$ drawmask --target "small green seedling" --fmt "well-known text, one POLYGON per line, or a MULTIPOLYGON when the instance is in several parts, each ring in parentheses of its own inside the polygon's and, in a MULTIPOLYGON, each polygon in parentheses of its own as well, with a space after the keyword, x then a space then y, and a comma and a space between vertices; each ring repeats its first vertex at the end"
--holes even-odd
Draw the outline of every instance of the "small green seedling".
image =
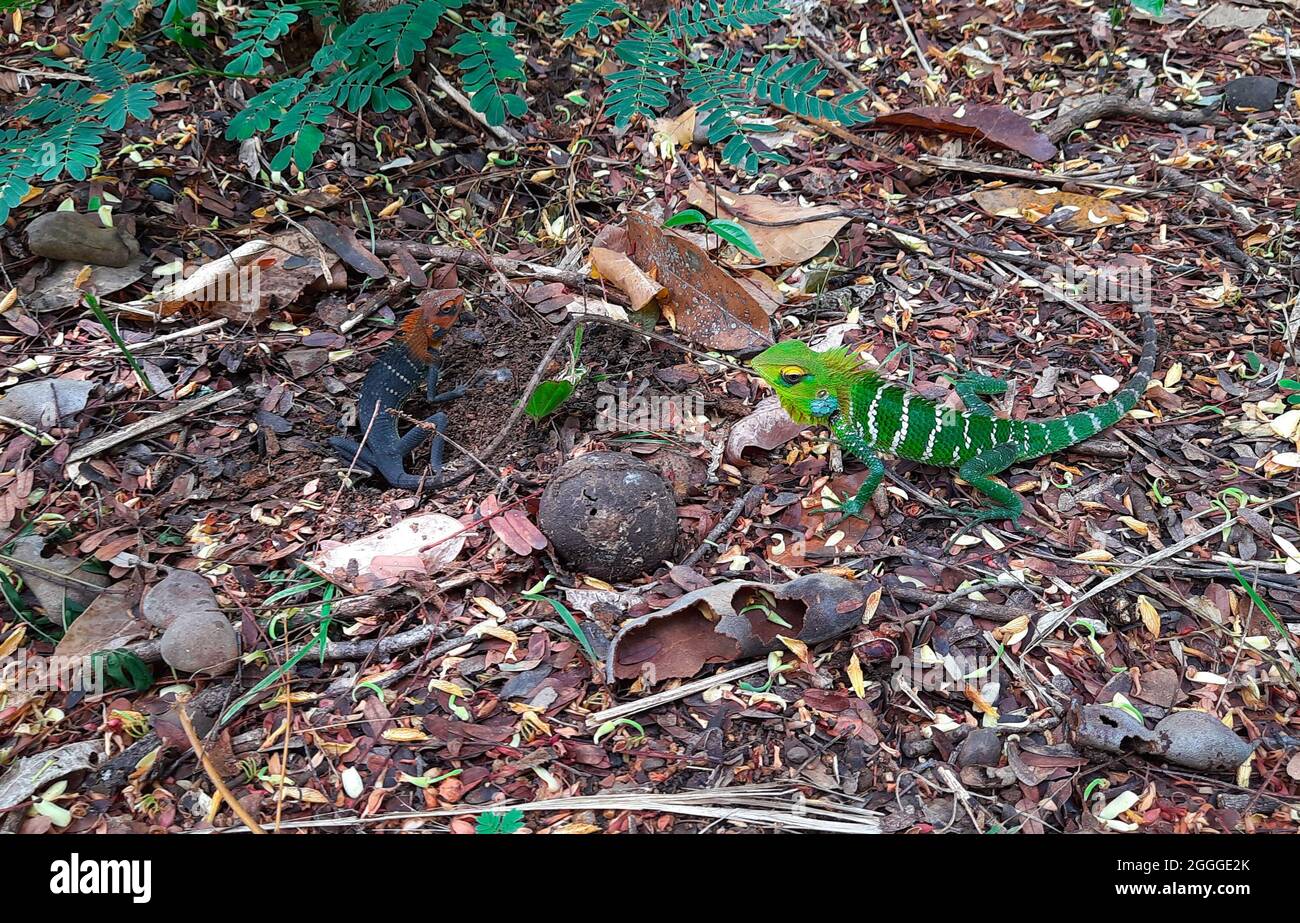
POLYGON ((525 406, 525 413, 536 420, 540 420, 552 413, 572 395, 577 385, 587 375, 587 370, 578 364, 584 328, 580 325, 575 328, 569 367, 560 378, 541 382, 530 395, 525 406))
POLYGON ((706 215, 697 209, 686 209, 675 214, 663 222, 664 228, 675 228, 701 225, 739 250, 758 259, 763 259, 763 254, 746 228, 736 222, 726 219, 708 219, 706 215))

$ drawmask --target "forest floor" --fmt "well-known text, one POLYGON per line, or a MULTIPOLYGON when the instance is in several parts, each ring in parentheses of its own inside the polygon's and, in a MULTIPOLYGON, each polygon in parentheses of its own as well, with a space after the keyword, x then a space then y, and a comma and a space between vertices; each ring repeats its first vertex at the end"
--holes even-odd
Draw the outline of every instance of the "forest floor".
MULTIPOLYGON (((1099 4, 817 4, 808 16, 708 38, 711 50, 783 47, 824 65, 837 92, 869 87, 863 111, 913 114, 842 129, 784 115, 765 138, 790 161, 741 174, 695 133, 689 104, 676 97, 664 122, 617 131, 602 109, 604 40, 562 39, 554 16, 517 8, 529 112, 491 131, 449 97, 399 112, 330 121, 318 164, 299 183, 271 184, 223 130, 260 81, 200 77, 163 85, 152 117, 108 138, 97 174, 47 183, 0 226, 5 298, 0 386, 48 379, 64 416, 33 427, 5 405, 0 463, 0 664, 113 651, 108 691, 53 689, 0 673, 0 829, 50 832, 225 828, 576 832, 731 832, 736 830, 1294 832, 1300 822, 1300 419, 1296 242, 1300 143, 1294 11, 1283 5, 1169 4, 1158 22, 1132 8, 1116 26, 1099 4), (972 369, 1013 381, 997 412, 1032 420, 1088 408, 1119 388, 1137 362, 1135 298, 1149 299, 1160 336, 1155 378, 1130 416, 1092 441, 1004 472, 1027 508, 1016 529, 994 522, 964 534, 935 505, 983 503, 951 470, 893 460, 879 507, 834 527, 819 512, 862 482, 863 466, 816 429, 792 425, 743 361, 754 353, 736 329, 853 348, 923 395, 960 406, 944 373, 972 369), (422 291, 459 288, 467 304, 442 353, 444 389, 500 366, 512 374, 446 404, 450 486, 413 492, 349 473, 326 440, 355 426, 360 383, 422 291), (673 547, 637 576, 601 579, 549 546, 538 527, 542 493, 565 463, 599 450, 628 454, 663 472, 678 509, 673 547), (54 264, 27 250, 25 228, 69 199, 82 212, 111 201, 115 224, 140 242, 136 277, 91 279, 140 373, 54 264), (254 239, 276 243, 253 314, 196 303, 162 318, 132 309, 167 264, 208 265, 254 239), (238 651, 205 676, 167 665, 157 624, 194 609, 230 623, 238 651), (767 258, 759 264, 712 235, 663 231, 662 219, 689 207, 740 219, 767 258), (789 582, 815 573, 840 578, 841 629, 815 639, 809 608, 780 597, 789 582), (422 542, 399 530, 377 556, 323 564, 329 550, 432 513, 422 542), (572 396, 542 419, 520 412, 533 384, 577 372, 572 396), (617 629, 699 590, 709 603, 636 633, 611 655, 617 629), (774 652, 729 646, 714 630, 727 601, 774 652), (589 269, 610 250, 642 257, 641 272, 589 269), (631 317, 626 324, 587 319, 574 357, 574 313, 631 317), (1106 268, 1123 292, 1099 290, 1079 267, 1106 268), (630 314, 637 281, 668 292, 630 314), (203 575, 193 584, 151 592, 177 571, 203 575), (1230 105, 1264 87, 1267 105, 1230 105)), ((90 14, 71 4, 29 8, 0 59, 0 98, 8 105, 36 92, 44 67, 30 38, 74 43, 90 14)), ((405 466, 427 474, 427 444, 405 466)))

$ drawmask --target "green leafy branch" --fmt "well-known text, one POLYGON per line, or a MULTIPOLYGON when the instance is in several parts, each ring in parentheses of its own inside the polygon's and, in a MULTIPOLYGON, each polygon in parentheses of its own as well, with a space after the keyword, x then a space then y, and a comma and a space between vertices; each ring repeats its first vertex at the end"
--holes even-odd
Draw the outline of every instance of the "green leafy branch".
POLYGON ((865 90, 827 100, 817 94, 829 74, 815 62, 797 62, 790 56, 765 55, 749 68, 740 50, 713 60, 697 60, 690 53, 690 44, 708 36, 771 23, 790 13, 780 0, 699 0, 671 11, 662 27, 651 26, 617 0, 579 0, 566 8, 560 18, 565 38, 585 33, 589 39, 617 29, 625 21, 633 24, 630 33, 614 45, 613 55, 626 66, 608 76, 604 106, 618 128, 624 128, 636 117, 653 117, 668 108, 674 86, 679 80, 688 101, 696 107, 710 144, 721 145, 724 160, 752 173, 763 162, 788 162, 782 154, 756 146, 752 136, 775 131, 775 127, 758 120, 767 104, 805 118, 827 120, 846 126, 870 121, 870 117, 857 108, 865 90))

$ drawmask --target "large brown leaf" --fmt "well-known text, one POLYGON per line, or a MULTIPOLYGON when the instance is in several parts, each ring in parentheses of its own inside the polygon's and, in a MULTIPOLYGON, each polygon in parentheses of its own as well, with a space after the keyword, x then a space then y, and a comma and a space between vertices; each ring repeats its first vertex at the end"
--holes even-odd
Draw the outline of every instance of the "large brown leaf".
POLYGON ((818 218, 824 214, 837 212, 833 206, 806 208, 795 203, 782 203, 761 195, 741 195, 722 190, 711 189, 698 181, 693 181, 685 197, 694 206, 718 217, 733 219, 743 226, 750 234, 763 256, 761 265, 782 266, 799 265, 815 256, 826 247, 849 220, 846 216, 818 218), (798 224, 775 226, 771 224, 798 219, 798 224))
POLYGON ((629 256, 668 290, 669 296, 661 309, 674 329, 696 342, 711 348, 742 353, 759 351, 772 343, 768 316, 749 292, 723 269, 712 262, 703 250, 683 238, 661 230, 653 220, 638 212, 629 214, 628 228, 630 245, 629 256))
POLYGON ((1066 229, 1084 231, 1099 227, 1122 223, 1126 217, 1124 210, 1115 202, 1091 196, 1054 190, 1035 190, 1027 187, 1008 186, 1004 187, 980 189, 973 193, 973 198, 982 209, 992 216, 1021 218, 1031 223, 1035 223, 1060 208, 1071 209, 1074 213, 1057 225, 1066 229))
POLYGON ((1057 148, 1047 137, 1035 131, 1028 119, 999 105, 963 104, 955 107, 914 107, 876 117, 875 124, 926 129, 976 137, 1018 152, 1036 161, 1045 162, 1056 156, 1057 148))

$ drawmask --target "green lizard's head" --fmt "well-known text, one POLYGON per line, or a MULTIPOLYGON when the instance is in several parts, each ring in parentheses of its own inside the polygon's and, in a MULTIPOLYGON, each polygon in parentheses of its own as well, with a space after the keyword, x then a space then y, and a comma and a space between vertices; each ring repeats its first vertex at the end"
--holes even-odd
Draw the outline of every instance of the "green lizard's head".
POLYGON ((823 422, 839 410, 850 406, 850 391, 854 382, 872 375, 847 348, 839 348, 818 353, 801 341, 791 340, 774 344, 750 361, 755 371, 774 388, 782 405, 794 421, 808 424, 823 422))

